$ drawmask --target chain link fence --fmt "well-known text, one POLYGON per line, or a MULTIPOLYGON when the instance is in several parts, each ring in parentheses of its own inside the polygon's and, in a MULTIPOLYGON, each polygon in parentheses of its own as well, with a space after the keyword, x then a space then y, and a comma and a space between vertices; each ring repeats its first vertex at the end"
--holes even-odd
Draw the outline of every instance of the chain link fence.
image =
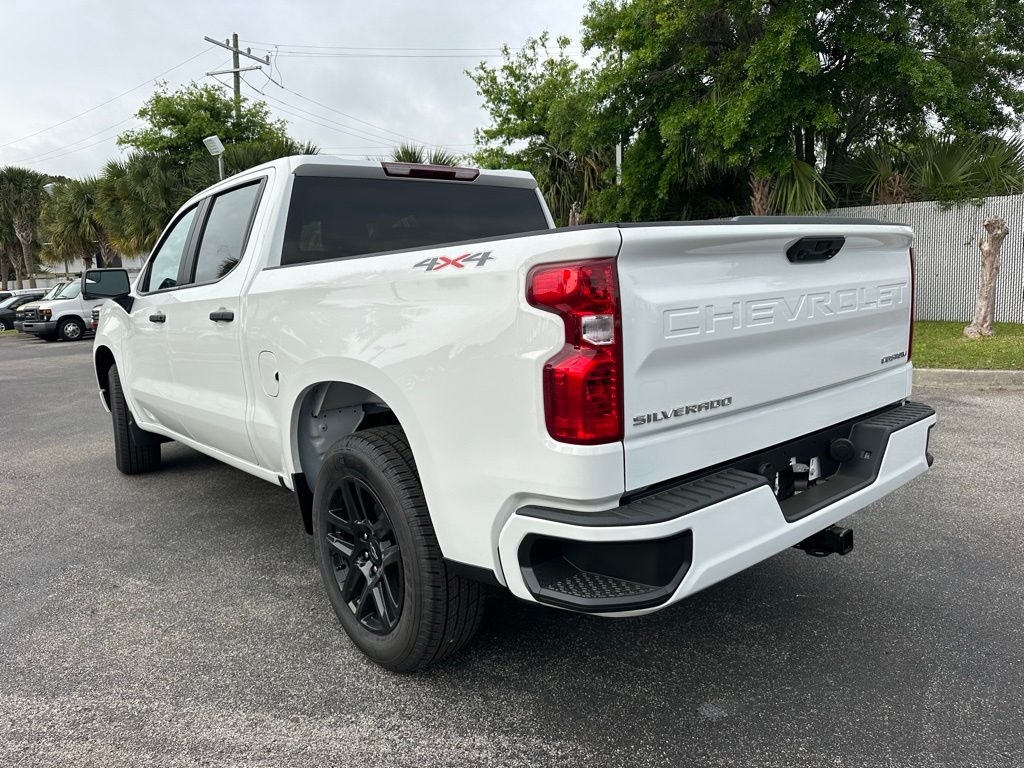
POLYGON ((916 313, 918 319, 970 322, 973 317, 975 301, 981 267, 979 240, 985 234, 981 223, 989 216, 1000 216, 1006 220, 1010 233, 1002 246, 996 303, 996 321, 1024 323, 1024 195, 989 197, 979 206, 968 204, 947 208, 932 202, 840 208, 830 211, 830 215, 875 218, 885 222, 909 224, 916 235, 915 250, 917 258, 916 313))

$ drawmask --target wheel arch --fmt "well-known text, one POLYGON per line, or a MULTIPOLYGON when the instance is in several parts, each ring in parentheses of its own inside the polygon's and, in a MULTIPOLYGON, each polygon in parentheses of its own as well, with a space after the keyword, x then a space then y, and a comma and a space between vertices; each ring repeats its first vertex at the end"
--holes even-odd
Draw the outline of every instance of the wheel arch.
POLYGON ((109 372, 110 368, 116 363, 112 350, 104 344, 100 344, 95 347, 93 354, 94 370, 102 401, 107 411, 110 412, 110 395, 108 386, 109 372))
POLYGON ((311 514, 312 494, 323 458, 333 445, 345 437, 359 431, 385 425, 396 425, 402 428, 415 457, 414 437, 410 435, 412 423, 405 416, 404 400, 395 391, 382 394, 386 387, 370 387, 340 378, 323 378, 302 387, 294 397, 290 418, 288 437, 293 473, 292 480, 307 531, 311 532, 311 514))

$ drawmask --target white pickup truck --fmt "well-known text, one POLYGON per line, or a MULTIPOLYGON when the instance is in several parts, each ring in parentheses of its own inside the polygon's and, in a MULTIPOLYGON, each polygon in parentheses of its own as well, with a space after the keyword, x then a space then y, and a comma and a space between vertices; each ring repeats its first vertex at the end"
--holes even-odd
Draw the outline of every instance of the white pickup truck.
POLYGON ((626 616, 657 611, 791 546, 820 556, 851 549, 851 532, 834 524, 926 471, 934 410, 911 401, 912 233, 907 227, 836 218, 751 218, 689 223, 599 225, 556 229, 534 180, 525 173, 339 160, 313 155, 279 160, 220 182, 189 201, 169 224, 133 287, 121 269, 85 274, 82 294, 104 299, 93 351, 102 402, 113 414, 116 467, 130 474, 159 468, 161 442, 172 439, 295 493, 334 610, 351 639, 373 660, 396 671, 422 668, 466 644, 480 621, 486 584, 501 585, 523 600, 601 615, 626 616))

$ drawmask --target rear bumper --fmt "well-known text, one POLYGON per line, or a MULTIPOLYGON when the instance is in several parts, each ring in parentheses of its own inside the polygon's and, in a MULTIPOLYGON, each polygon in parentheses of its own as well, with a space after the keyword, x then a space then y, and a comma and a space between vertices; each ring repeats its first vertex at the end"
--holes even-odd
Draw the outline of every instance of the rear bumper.
MULTIPOLYGON (((521 599, 604 615, 636 615, 661 609, 788 548, 874 502, 927 470, 932 460, 927 451, 930 428, 937 422, 934 412, 926 406, 910 403, 833 429, 847 431, 859 451, 856 459, 843 464, 841 470, 826 481, 780 504, 772 487, 756 474, 731 466, 602 513, 582 513, 551 509, 523 508, 509 518, 501 531, 498 544, 500 563, 509 589, 521 599)), ((779 447, 783 451, 813 439, 808 436, 779 447)), ((739 459, 736 464, 749 469, 749 463, 739 459)))

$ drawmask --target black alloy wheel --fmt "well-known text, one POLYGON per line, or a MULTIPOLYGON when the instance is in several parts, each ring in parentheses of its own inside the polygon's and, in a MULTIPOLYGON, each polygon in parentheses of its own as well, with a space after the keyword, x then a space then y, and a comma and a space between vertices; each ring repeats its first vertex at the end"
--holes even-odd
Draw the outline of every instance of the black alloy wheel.
POLYGON ((401 552, 391 520, 385 507, 373 489, 360 478, 345 475, 331 492, 326 513, 327 533, 323 541, 343 600, 358 622, 367 630, 378 635, 389 634, 400 621, 404 596, 404 577, 401 552))
POLYGON ((349 638, 369 659, 394 672, 411 672, 440 661, 464 647, 479 626, 485 604, 485 586, 449 568, 437 540, 407 437, 397 424, 362 429, 341 439, 324 455, 313 490, 312 522, 316 559, 332 609, 349 638))

